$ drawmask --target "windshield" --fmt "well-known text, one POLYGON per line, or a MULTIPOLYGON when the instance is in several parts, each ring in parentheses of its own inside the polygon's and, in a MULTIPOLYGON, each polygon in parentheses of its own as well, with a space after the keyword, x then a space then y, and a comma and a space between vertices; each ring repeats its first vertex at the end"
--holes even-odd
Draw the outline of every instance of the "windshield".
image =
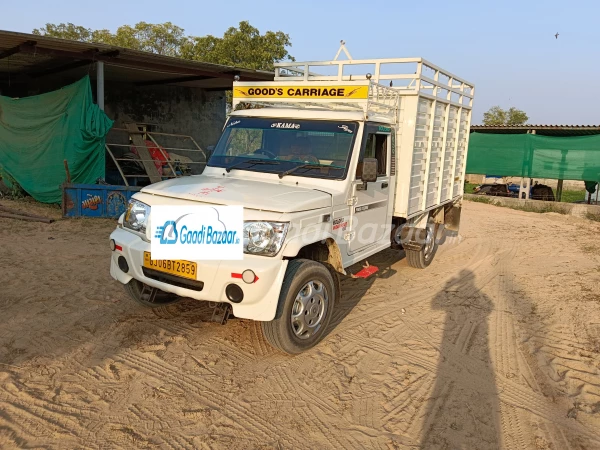
POLYGON ((285 119, 231 117, 215 149, 208 162, 208 166, 225 168, 229 170, 247 170, 298 176, 339 179, 345 178, 357 127, 357 122, 344 122, 285 119))

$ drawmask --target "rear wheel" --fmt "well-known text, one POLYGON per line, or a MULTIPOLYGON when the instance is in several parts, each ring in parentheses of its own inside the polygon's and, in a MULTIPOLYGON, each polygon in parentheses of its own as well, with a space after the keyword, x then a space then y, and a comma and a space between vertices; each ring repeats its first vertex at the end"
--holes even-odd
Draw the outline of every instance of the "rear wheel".
POLYGON ((322 264, 305 259, 290 260, 283 282, 275 319, 270 322, 262 322, 262 330, 265 338, 270 345, 288 354, 298 354, 312 347, 322 340, 332 315, 336 292, 332 276, 327 268, 322 264))
POLYGON ((173 294, 167 293, 151 287, 137 280, 133 279, 124 286, 126 291, 134 301, 146 307, 153 308, 157 308, 178 302, 180 298, 173 294))
POLYGON ((428 267, 432 262, 437 251, 436 233, 437 225, 429 223, 426 229, 426 236, 424 244, 419 251, 405 249, 407 250, 405 251, 408 264, 412 267, 422 269, 428 267))

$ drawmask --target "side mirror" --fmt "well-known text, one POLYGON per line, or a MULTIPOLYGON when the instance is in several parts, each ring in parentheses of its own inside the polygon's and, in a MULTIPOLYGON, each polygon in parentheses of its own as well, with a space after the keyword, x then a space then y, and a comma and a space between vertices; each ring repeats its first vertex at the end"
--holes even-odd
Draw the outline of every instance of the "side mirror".
POLYGON ((361 181, 365 182, 374 182, 377 180, 378 166, 378 162, 376 158, 363 158, 362 170, 361 181))

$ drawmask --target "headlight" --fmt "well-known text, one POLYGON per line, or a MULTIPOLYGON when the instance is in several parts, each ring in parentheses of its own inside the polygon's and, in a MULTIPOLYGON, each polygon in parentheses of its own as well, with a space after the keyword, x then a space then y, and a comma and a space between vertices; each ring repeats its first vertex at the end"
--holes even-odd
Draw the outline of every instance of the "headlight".
POLYGON ((132 199, 129 204, 127 211, 125 215, 123 224, 125 228, 128 228, 141 233, 146 233, 146 226, 150 211, 150 206, 147 205, 139 201, 132 199))
POLYGON ((245 253, 266 256, 275 256, 279 251, 284 241, 288 228, 288 223, 270 222, 245 222, 243 235, 244 239, 243 244, 245 253))

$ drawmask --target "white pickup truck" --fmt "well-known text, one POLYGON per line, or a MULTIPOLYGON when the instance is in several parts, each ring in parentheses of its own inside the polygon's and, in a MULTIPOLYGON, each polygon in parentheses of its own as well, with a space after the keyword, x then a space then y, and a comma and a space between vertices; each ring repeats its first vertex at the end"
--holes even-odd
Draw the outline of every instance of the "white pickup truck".
POLYGON ((183 297, 213 302, 232 311, 236 317, 261 321, 264 337, 272 346, 293 355, 316 345, 323 337, 341 293, 339 280, 349 266, 390 247, 404 251, 409 265, 423 269, 431 263, 444 230, 458 230, 474 86, 420 58, 373 60, 337 60, 333 61, 277 64, 275 81, 259 83, 233 82, 234 105, 221 137, 202 174, 152 184, 135 195, 111 236, 111 276, 123 284, 135 300, 149 307, 162 306, 183 297), (194 261, 154 261, 150 255, 152 208, 158 205, 242 205, 244 213, 243 260, 205 261, 200 254, 194 261), (373 67, 371 73, 355 73, 366 65, 373 67), (396 74, 387 67, 407 67, 396 74), (319 68, 330 75, 318 75, 319 68))

